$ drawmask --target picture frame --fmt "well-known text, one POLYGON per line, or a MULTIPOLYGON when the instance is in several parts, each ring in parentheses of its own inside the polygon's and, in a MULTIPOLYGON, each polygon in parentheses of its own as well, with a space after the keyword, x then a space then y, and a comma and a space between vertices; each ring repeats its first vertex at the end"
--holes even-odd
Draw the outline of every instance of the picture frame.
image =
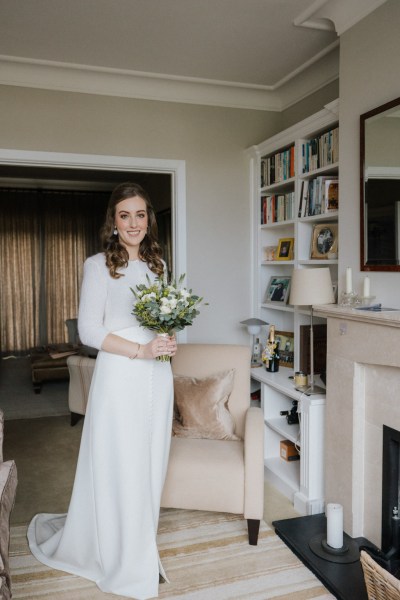
POLYGON ((288 303, 290 288, 291 280, 291 276, 271 276, 267 286, 264 299, 264 303, 268 303, 275 304, 285 305, 288 303))
POLYGON ((279 363, 280 367, 285 367, 293 369, 294 365, 294 332, 286 331, 281 331, 275 330, 275 340, 280 342, 279 346, 279 350, 280 358, 279 363))
POLYGON ((293 260, 294 250, 294 238, 282 238, 278 240, 278 245, 276 255, 276 260, 293 260))
POLYGON ((317 259, 337 258, 338 248, 338 227, 337 223, 319 223, 321 224, 314 225, 311 244, 310 258, 317 259))

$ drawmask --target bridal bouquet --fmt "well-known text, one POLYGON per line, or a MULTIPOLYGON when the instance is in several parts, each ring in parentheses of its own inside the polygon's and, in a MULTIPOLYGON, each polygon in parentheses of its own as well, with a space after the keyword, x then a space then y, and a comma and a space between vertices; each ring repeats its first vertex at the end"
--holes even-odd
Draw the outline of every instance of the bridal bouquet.
MULTIPOLYGON (((147 275, 147 285, 143 284, 136 286, 136 291, 131 288, 136 300, 132 313, 143 327, 155 331, 161 335, 171 335, 175 332, 182 330, 186 327, 192 325, 194 319, 200 313, 197 309, 203 298, 193 294, 192 290, 188 290, 181 285, 186 275, 181 275, 177 284, 173 281, 168 283, 163 279, 158 278, 152 283, 147 275)), ((167 354, 157 359, 169 362, 170 358, 167 354)))

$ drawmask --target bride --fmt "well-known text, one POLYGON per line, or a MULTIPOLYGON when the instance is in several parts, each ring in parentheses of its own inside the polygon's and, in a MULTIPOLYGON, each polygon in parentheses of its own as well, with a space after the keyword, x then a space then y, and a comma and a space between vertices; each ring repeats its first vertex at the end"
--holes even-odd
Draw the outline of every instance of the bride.
POLYGON ((140 327, 132 313, 134 297, 130 288, 162 276, 166 267, 157 240, 157 226, 154 212, 146 192, 138 184, 127 183, 117 186, 111 195, 102 232, 104 252, 91 257, 85 261, 78 320, 79 333, 82 343, 99 349, 89 397, 73 490, 68 513, 64 515, 37 514, 30 523, 27 534, 31 551, 37 559, 47 565, 94 581, 102 591, 140 600, 157 597, 159 580, 166 577, 158 555, 156 541, 161 495, 168 461, 173 404, 173 382, 170 363, 155 360, 159 355, 176 353, 176 342, 174 337, 160 338, 140 327))

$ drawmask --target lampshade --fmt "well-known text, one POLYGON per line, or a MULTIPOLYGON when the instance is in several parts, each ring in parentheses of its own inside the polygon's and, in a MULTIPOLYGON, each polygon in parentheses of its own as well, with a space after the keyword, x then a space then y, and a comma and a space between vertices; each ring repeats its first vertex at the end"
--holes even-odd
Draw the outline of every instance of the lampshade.
POLYGON ((255 335, 260 332, 262 324, 263 325, 267 325, 268 323, 258 318, 250 318, 240 322, 242 324, 246 325, 247 329, 250 334, 255 335))
POLYGON ((330 304, 335 303, 332 283, 329 267, 322 268, 294 269, 292 274, 289 303, 293 305, 307 305, 330 304))

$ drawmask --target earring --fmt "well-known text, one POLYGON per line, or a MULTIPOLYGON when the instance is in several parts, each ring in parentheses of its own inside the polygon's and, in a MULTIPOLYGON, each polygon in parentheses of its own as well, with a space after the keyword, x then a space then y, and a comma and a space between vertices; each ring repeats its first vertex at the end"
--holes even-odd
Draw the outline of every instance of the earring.
POLYGON ((113 235, 116 236, 118 235, 118 231, 116 227, 114 227, 113 235))

